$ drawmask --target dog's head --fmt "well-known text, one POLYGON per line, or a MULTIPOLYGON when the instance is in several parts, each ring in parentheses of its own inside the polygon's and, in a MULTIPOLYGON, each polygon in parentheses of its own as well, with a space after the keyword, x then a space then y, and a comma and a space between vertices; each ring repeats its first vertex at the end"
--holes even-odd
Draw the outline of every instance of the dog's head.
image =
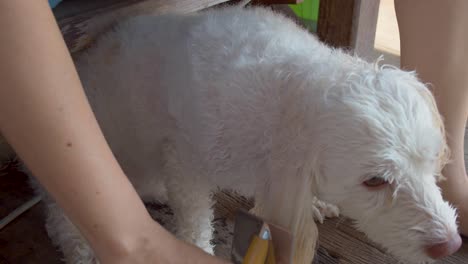
POLYGON ((320 130, 318 169, 316 173, 316 191, 319 198, 338 206, 343 214, 355 220, 357 228, 362 231, 372 240, 380 244, 401 259, 415 263, 424 263, 451 254, 459 248, 461 241, 457 231, 456 212, 442 197, 436 182, 442 179, 440 172, 447 159, 447 150, 443 125, 432 96, 427 87, 416 78, 414 74, 390 67, 362 67, 347 77, 345 81, 329 90, 324 97, 322 117, 319 122, 320 130))

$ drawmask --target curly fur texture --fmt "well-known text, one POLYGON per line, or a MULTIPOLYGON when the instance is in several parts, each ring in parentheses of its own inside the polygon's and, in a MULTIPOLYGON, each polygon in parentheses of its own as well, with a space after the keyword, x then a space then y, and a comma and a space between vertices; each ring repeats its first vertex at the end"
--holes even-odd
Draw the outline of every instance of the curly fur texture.
MULTIPOLYGON (((256 200, 255 212, 269 220, 290 229, 296 236, 295 263, 311 263, 317 233, 314 221, 340 213, 355 220, 356 227, 401 259, 413 263, 431 262, 424 250, 426 246, 446 241, 457 234, 456 212, 442 197, 436 183, 447 154, 443 126, 432 96, 425 85, 412 73, 386 66, 382 67, 322 44, 315 37, 284 17, 262 8, 248 9, 231 7, 186 15, 138 16, 121 23, 112 31, 101 37, 95 45, 77 59, 76 64, 90 102, 105 135, 121 165, 144 200, 167 200, 175 212, 178 236, 211 253, 212 217, 210 193, 217 188, 233 189, 256 200), (370 189, 361 183, 373 177, 381 177, 389 183, 382 188, 370 189)), ((72 263, 91 263, 95 261, 89 248, 54 204, 49 202, 48 232, 72 263)))

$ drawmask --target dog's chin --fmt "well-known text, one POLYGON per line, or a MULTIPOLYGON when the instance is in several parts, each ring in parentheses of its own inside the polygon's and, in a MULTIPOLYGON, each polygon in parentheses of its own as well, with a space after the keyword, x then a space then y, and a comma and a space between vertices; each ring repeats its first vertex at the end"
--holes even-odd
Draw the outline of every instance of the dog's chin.
POLYGON ((425 251, 424 243, 422 242, 419 243, 417 240, 408 241, 391 239, 385 240, 378 239, 376 240, 371 237, 369 237, 371 241, 377 244, 382 246, 385 250, 401 263, 408 264, 428 264, 433 263, 437 260, 432 259, 425 251))
POLYGON ((430 264, 435 262, 436 260, 433 259, 428 256, 427 255, 423 250, 418 250, 420 251, 416 252, 412 255, 408 255, 402 256, 400 254, 400 257, 396 256, 396 257, 401 263, 410 264, 430 264))
MULTIPOLYGON (((398 243, 393 244, 391 247, 386 248, 388 252, 396 258, 400 263, 409 264, 429 264, 437 262, 437 259, 432 258, 427 252, 427 249, 425 245, 427 240, 422 238, 419 240, 415 240, 398 243)), ((380 244, 383 245, 385 248, 385 244, 380 244)))

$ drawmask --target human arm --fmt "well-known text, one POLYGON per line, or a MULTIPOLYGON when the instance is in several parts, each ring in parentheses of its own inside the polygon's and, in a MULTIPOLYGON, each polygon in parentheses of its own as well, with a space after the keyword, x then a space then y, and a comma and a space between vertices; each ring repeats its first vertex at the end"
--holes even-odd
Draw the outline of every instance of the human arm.
POLYGON ((13 147, 35 176, 54 198, 88 241, 102 263, 186 263, 189 257, 191 262, 216 263, 220 261, 187 244, 178 241, 158 224, 152 220, 146 209, 117 162, 105 140, 89 105, 70 56, 47 2, 43 1, 0 1, 0 30, 3 40, 0 45, 0 132, 13 147))

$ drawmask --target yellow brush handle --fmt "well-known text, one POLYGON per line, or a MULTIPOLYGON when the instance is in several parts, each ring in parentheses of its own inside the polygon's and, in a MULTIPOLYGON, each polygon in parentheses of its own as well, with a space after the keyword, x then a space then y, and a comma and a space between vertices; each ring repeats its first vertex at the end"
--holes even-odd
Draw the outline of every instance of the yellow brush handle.
POLYGON ((269 242, 268 240, 264 240, 255 235, 251 243, 243 260, 242 264, 265 264, 267 257, 269 242))
POLYGON ((273 244, 271 240, 269 240, 269 244, 267 256, 265 264, 276 264, 276 259, 275 255, 274 248, 273 244))

